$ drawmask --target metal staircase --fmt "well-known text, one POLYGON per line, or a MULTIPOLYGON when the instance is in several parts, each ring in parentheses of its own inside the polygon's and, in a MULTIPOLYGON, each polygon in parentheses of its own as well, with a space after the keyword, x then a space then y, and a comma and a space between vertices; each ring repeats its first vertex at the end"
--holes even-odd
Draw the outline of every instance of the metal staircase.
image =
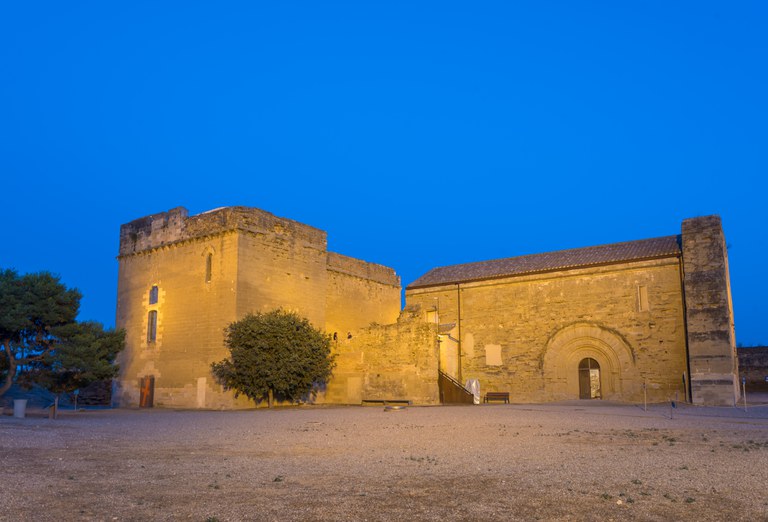
POLYGON ((438 380, 440 399, 441 404, 474 404, 474 395, 469 391, 458 381, 449 375, 439 370, 438 380))

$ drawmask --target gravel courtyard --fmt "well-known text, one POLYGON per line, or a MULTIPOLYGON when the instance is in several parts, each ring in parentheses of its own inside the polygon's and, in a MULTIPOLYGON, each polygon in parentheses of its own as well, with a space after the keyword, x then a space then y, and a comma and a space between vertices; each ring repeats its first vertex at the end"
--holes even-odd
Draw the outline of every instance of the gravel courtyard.
POLYGON ((0 520, 220 520, 749 520, 768 520, 768 405, 749 409, 679 407, 672 412, 667 405, 652 406, 647 413, 641 407, 600 402, 575 402, 543 405, 498 405, 409 408, 387 412, 381 407, 305 407, 288 409, 239 411, 104 410, 65 413, 58 419, 0 417, 1 499, 0 520))

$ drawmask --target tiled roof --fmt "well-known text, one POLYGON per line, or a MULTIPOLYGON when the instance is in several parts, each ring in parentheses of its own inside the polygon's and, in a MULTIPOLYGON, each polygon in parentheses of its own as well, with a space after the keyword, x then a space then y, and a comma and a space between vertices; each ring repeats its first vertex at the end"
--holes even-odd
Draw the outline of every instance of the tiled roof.
POLYGON ((457 265, 440 267, 433 269, 409 285, 408 289, 528 274, 624 262, 676 256, 681 254, 680 235, 582 248, 457 265))

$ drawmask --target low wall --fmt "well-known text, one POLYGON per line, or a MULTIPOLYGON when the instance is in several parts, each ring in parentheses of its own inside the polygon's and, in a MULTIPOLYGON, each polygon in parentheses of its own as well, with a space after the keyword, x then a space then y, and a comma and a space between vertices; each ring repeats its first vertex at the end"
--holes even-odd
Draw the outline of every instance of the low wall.
POLYGON ((350 332, 351 338, 340 337, 333 347, 333 351, 336 355, 336 367, 323 395, 318 398, 318 402, 337 404, 360 404, 362 400, 385 400, 389 399, 410 400, 415 404, 439 404, 436 331, 435 325, 424 322, 420 310, 414 313, 405 309, 396 323, 389 325, 377 325, 350 332))
POLYGON ((746 382, 747 392, 762 391, 768 392, 768 382, 765 381, 768 379, 768 346, 737 348, 739 362, 740 378, 745 378, 746 382))

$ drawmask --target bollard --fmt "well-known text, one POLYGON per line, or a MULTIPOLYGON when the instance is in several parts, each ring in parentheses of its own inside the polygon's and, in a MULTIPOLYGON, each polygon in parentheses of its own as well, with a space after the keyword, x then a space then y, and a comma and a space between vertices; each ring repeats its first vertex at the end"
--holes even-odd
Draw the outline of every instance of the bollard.
POLYGON ((643 387, 644 401, 644 411, 648 412, 647 411, 647 382, 644 380, 642 387, 643 387))
POLYGON ((14 405, 14 411, 13 416, 16 418, 24 418, 27 404, 27 399, 14 399, 13 403, 14 405))

